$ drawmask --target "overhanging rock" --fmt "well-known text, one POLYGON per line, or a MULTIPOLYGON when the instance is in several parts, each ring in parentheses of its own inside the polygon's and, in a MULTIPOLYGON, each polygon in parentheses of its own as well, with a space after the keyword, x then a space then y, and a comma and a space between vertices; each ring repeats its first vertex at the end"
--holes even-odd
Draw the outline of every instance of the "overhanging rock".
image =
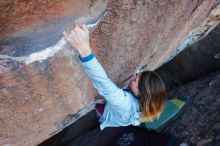
POLYGON ((0 133, 0 145, 36 145, 58 132, 91 109, 94 98, 97 94, 88 78, 83 71, 76 53, 62 39, 62 32, 69 29, 75 23, 98 24, 91 29, 91 45, 97 57, 104 67, 109 75, 109 77, 119 85, 123 84, 130 75, 138 69, 148 69, 153 70, 157 68, 172 57, 176 55, 179 50, 185 49, 180 47, 182 42, 197 28, 203 33, 209 32, 210 29, 215 26, 215 23, 206 29, 207 23, 217 21, 219 24, 219 9, 217 8, 218 3, 214 0, 199 0, 193 1, 189 0, 161 1, 133 0, 111 0, 107 2, 107 0, 83 0, 79 2, 75 0, 63 1, 56 0, 52 1, 43 1, 37 2, 33 0, 27 1, 0 1, 0 16, 1 20, 0 35, 0 133), (99 23, 95 23, 98 19, 102 19, 99 23), (81 108, 81 115, 77 113, 81 108), (211 11, 216 8, 216 11, 211 11))

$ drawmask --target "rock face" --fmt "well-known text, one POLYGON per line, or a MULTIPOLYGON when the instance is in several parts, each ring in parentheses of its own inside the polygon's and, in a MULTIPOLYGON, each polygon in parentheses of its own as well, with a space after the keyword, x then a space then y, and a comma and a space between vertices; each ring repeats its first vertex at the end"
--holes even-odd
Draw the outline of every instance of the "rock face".
MULTIPOLYGON (((1 1, 0 4, 0 73, 0 145, 36 145, 61 130, 80 116, 77 112, 84 107, 88 107, 93 102, 93 98, 97 95, 89 80, 83 71, 77 56, 62 39, 62 32, 69 29, 73 23, 95 23, 99 18, 103 18, 101 22, 91 30, 91 45, 97 57, 103 65, 112 80, 119 85, 125 82, 128 78, 135 70, 140 68, 153 70, 157 68, 175 54, 177 48, 188 34, 191 31, 203 23, 208 24, 207 19, 215 20, 219 20, 219 15, 211 14, 211 10, 217 6, 217 1, 213 0, 197 0, 193 1, 189 0, 161 1, 131 0, 112 0, 108 1, 98 0, 84 0, 79 2, 75 0, 61 1, 23 1, 15 0, 13 1, 1 1), (38 53, 38 55, 34 56, 33 53, 38 53), (57 50, 55 53, 51 50, 57 50), (52 51, 48 56, 48 52, 52 51)), ((88 111, 88 108, 81 113, 88 111)))
POLYGON ((168 90, 184 84, 202 77, 217 70, 220 70, 220 25, 218 25, 214 30, 209 33, 206 37, 200 40, 196 43, 190 46, 189 46, 180 53, 173 58, 173 59, 156 70, 156 71, 162 78, 165 83, 166 89, 168 90))
POLYGON ((15 56, 28 55, 31 53, 42 50, 55 44, 62 36, 62 32, 66 30, 75 23, 93 23, 101 15, 106 11, 107 4, 107 0, 82 0, 80 3, 76 0, 68 0, 64 2, 59 0, 47 1, 41 0, 36 2, 35 0, 24 1, 20 0, 14 0, 12 1, 1 1, 0 4, 0 26, 0 36, 1 40, 0 41, 1 45, 0 46, 1 54, 5 54, 15 56))

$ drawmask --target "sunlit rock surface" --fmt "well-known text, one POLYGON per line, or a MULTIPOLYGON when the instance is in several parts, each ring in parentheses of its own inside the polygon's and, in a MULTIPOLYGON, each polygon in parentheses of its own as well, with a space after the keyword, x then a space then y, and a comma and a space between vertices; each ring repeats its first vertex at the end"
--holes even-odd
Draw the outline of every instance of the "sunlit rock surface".
POLYGON ((219 9, 213 14, 211 9, 215 9, 218 3, 214 0, 197 0, 193 1, 189 0, 161 1, 135 0, 120 0, 116 1, 88 0, 78 1, 74 0, 62 1, 23 1, 16 0, 12 1, 0 1, 0 95, 0 145, 36 145, 61 130, 67 125, 71 123, 83 114, 90 110, 92 102, 97 94, 88 78, 83 71, 76 53, 70 49, 66 42, 63 42, 61 46, 57 46, 62 38, 62 32, 69 29, 75 23, 79 23, 94 24, 97 20, 102 19, 98 24, 91 29, 91 45, 97 57, 103 65, 112 80, 119 85, 123 84, 128 78, 136 70, 141 68, 154 70, 181 51, 188 42, 189 38, 194 38, 194 36, 202 36, 208 32, 219 20, 219 9), (59 51, 50 56, 39 58, 31 62, 26 62, 34 53, 38 53, 49 48, 53 52, 54 48, 58 48, 59 51), (78 110, 83 109, 78 115, 78 110), (213 25, 208 25, 211 21, 213 25), (197 33, 189 33, 193 31, 197 33))

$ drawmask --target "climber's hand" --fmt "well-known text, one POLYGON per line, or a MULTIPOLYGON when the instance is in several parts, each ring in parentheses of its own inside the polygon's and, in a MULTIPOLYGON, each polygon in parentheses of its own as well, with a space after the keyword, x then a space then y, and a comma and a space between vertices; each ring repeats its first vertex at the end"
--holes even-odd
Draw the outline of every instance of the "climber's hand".
POLYGON ((69 33, 63 32, 63 34, 65 38, 72 47, 78 51, 80 56, 83 57, 84 57, 88 56, 91 52, 91 50, 89 40, 89 31, 86 25, 84 24, 80 25, 76 25, 74 29, 70 30, 70 32, 69 33))

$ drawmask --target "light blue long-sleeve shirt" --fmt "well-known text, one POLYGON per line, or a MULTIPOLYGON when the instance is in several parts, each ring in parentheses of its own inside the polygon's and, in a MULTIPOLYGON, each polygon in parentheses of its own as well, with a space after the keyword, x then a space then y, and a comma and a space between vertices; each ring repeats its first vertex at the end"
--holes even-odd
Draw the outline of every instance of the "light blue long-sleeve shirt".
POLYGON ((108 77, 106 73, 101 65, 96 58, 92 52, 91 54, 83 58, 80 58, 81 61, 85 71, 92 81, 94 87, 96 88, 100 95, 101 95, 105 98, 106 102, 107 100, 103 115, 101 116, 99 120, 101 123, 100 127, 102 131, 105 127, 115 127, 132 125, 136 126, 140 124, 140 116, 141 114, 139 104, 137 98, 133 96, 134 95, 129 92, 125 91, 117 87, 108 77))

